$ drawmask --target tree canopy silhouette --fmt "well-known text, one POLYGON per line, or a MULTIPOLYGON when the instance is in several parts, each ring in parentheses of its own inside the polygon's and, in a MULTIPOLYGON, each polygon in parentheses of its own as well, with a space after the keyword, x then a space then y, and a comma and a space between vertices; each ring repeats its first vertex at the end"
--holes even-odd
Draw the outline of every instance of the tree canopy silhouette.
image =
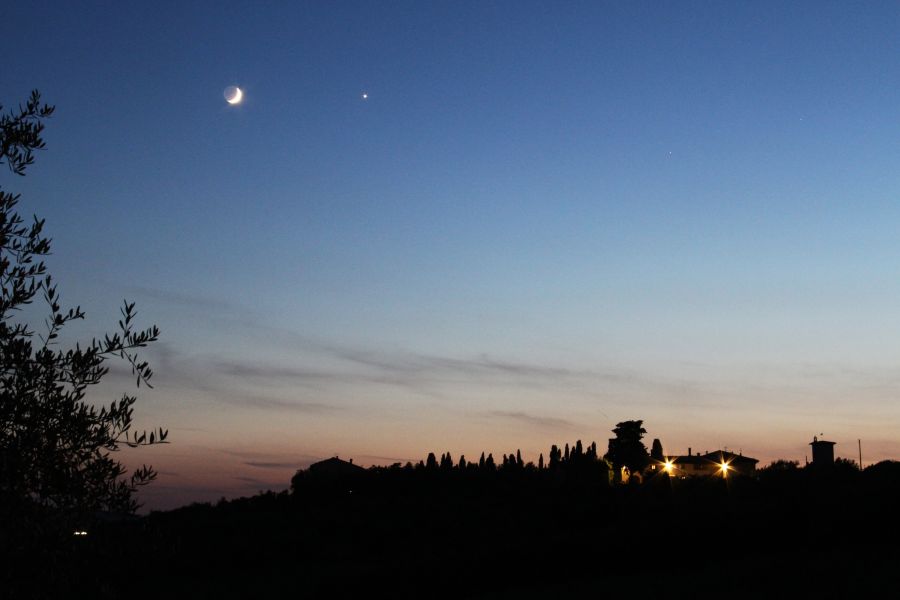
MULTIPOLYGON (((29 225, 15 210, 20 196, 0 189, 0 390, 0 506, 14 515, 28 509, 50 509, 60 514, 79 514, 100 510, 133 512, 138 506, 133 497, 137 487, 151 482, 157 474, 146 465, 127 475, 126 467, 112 456, 122 445, 132 447, 164 442, 168 432, 161 429, 138 433, 132 431, 134 396, 128 395, 99 408, 86 401, 86 392, 109 372, 108 359, 117 358, 127 361, 138 386, 149 383, 152 372, 147 362, 140 359, 137 350, 156 340, 159 332, 156 326, 141 330, 135 328, 135 304, 125 301, 116 332, 64 349, 59 347, 61 331, 69 322, 85 318, 80 307, 63 309, 57 289, 42 259, 51 252, 51 240, 43 235, 44 221, 35 217, 29 225), (37 299, 46 303, 45 329, 37 334, 31 324, 22 321, 23 309, 37 299)), ((0 117, 0 165, 5 163, 12 173, 23 177, 34 160, 34 152, 45 147, 41 136, 45 120, 52 115, 54 107, 41 103, 40 94, 35 90, 23 106, 0 117)))
POLYGON ((647 432, 643 427, 643 420, 633 420, 618 423, 613 431, 616 437, 609 440, 609 445, 606 457, 616 469, 620 469, 624 466, 632 473, 640 472, 647 466, 650 458, 646 448, 641 440, 647 432))

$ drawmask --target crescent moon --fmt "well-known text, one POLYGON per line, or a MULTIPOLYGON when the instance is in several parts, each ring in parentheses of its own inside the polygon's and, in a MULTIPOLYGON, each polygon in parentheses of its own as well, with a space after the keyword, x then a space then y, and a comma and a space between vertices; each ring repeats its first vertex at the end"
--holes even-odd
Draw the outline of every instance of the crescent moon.
POLYGON ((234 105, 238 104, 242 101, 243 93, 239 87, 235 86, 230 86, 224 90, 224 96, 226 100, 229 104, 234 105))

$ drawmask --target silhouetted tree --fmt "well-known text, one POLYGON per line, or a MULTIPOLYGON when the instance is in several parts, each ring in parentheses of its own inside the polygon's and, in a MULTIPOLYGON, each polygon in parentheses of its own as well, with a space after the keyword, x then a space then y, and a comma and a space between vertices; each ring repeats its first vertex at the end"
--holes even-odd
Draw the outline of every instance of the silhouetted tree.
MULTIPOLYGON (((150 466, 139 467, 126 479, 127 468, 112 456, 124 445, 133 447, 164 442, 168 432, 161 429, 139 433, 131 431, 135 397, 127 395, 99 409, 85 399, 89 388, 101 382, 109 370, 107 361, 115 356, 128 362, 138 385, 148 384, 152 372, 147 362, 140 361, 136 350, 158 339, 158 329, 135 330, 135 305, 125 302, 118 332, 64 350, 58 347, 60 332, 69 322, 85 318, 80 308, 62 309, 57 289, 42 260, 51 250, 51 241, 43 235, 44 220, 35 218, 29 225, 15 210, 20 196, 0 191, 0 377, 0 508, 43 507, 59 514, 101 510, 133 511, 138 507, 132 496, 137 487, 151 482, 157 475, 150 466), (17 320, 35 299, 43 299, 47 307, 46 330, 35 339, 35 331, 29 324, 17 320)), ((42 104, 36 90, 22 107, 0 117, 0 164, 5 163, 14 174, 22 176, 34 159, 34 151, 44 148, 43 121, 53 113, 54 107, 42 104)))
POLYGON ((567 462, 568 460, 569 462, 570 455, 570 451, 568 443, 566 443, 565 448, 564 456, 563 460, 567 462))
POLYGON ((857 461, 853 459, 837 457, 834 462, 834 470, 843 473, 852 473, 860 471, 857 461))
POLYGON ((885 499, 888 506, 892 505, 895 497, 889 492, 900 490, 900 462, 891 460, 885 460, 869 466, 865 468, 864 473, 871 494, 885 499))
POLYGON ((461 470, 465 470, 467 467, 467 463, 464 455, 461 455, 459 460, 458 467, 461 470))
POLYGON ((759 480, 765 484, 769 484, 784 485, 786 482, 797 481, 799 476, 802 472, 798 461, 780 460, 776 460, 764 468, 760 469, 758 473, 759 480))
POLYGON ((491 453, 489 453, 487 458, 485 462, 485 468, 491 471, 496 470, 496 466, 495 462, 491 453))
POLYGON ((521 450, 517 448, 516 455, 516 460, 517 466, 521 467, 525 466, 521 455, 521 450))
POLYGON ((445 453, 447 454, 442 454, 440 465, 441 470, 448 471, 453 468, 452 456, 451 458, 450 452, 445 453))
POLYGON ((609 440, 609 447, 606 457, 614 466, 617 470, 624 466, 632 473, 637 473, 644 469, 650 461, 646 448, 641 440, 646 431, 642 426, 643 420, 619 422, 613 431, 616 437, 609 440))
POLYGON ((652 443, 652 446, 650 454, 651 458, 657 461, 663 461, 664 459, 663 448, 659 439, 655 438, 652 443))
POLYGON ((482 452, 479 461, 479 468, 484 468, 485 464, 485 456, 484 452, 482 452))
POLYGON ((759 471, 795 471, 799 469, 799 462, 781 459, 774 461, 766 467, 759 471))
POLYGON ((437 459, 434 453, 430 452, 427 457, 425 467, 427 469, 438 469, 438 464, 437 459))
POLYGON ((561 453, 559 449, 556 445, 552 445, 550 452, 550 458, 549 467, 552 468, 558 467, 561 459, 561 453))
POLYGON ((544 469, 544 458, 542 452, 539 456, 538 467, 539 471, 544 469))

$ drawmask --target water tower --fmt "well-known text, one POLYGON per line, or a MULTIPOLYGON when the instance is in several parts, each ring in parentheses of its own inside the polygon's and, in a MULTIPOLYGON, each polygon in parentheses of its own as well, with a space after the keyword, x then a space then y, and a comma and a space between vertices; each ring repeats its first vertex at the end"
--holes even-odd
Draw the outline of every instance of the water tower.
POLYGON ((814 467, 821 468, 831 468, 834 464, 834 448, 835 442, 820 440, 815 436, 810 444, 812 447, 812 463, 814 467))

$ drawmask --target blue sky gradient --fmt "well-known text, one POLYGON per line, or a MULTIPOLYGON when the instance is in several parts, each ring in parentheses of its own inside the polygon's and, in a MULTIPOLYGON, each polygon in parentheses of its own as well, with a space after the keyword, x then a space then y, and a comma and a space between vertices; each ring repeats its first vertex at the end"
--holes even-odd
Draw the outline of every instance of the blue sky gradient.
POLYGON ((428 451, 536 453, 576 437, 602 444, 617 421, 640 417, 672 453, 727 445, 763 459, 802 458, 812 434, 823 432, 851 457, 859 437, 873 460, 899 454, 900 326, 900 7, 892 2, 496 3, 92 4, 78 7, 52 2, 7 6, 9 56, 2 77, 2 103, 13 106, 35 87, 58 107, 45 136, 49 146, 25 179, 2 175, 3 188, 23 192, 23 209, 46 217, 56 251, 50 262, 65 299, 88 309, 90 320, 72 335, 92 335, 113 323, 121 297, 137 300, 142 316, 163 328, 163 343, 153 350, 157 388, 142 395, 138 419, 170 426, 174 444, 133 455, 165 472, 147 505, 161 507, 286 484, 294 468, 337 452, 371 464, 424 456, 428 451), (221 94, 227 85, 241 85, 246 102, 228 107, 221 94))

